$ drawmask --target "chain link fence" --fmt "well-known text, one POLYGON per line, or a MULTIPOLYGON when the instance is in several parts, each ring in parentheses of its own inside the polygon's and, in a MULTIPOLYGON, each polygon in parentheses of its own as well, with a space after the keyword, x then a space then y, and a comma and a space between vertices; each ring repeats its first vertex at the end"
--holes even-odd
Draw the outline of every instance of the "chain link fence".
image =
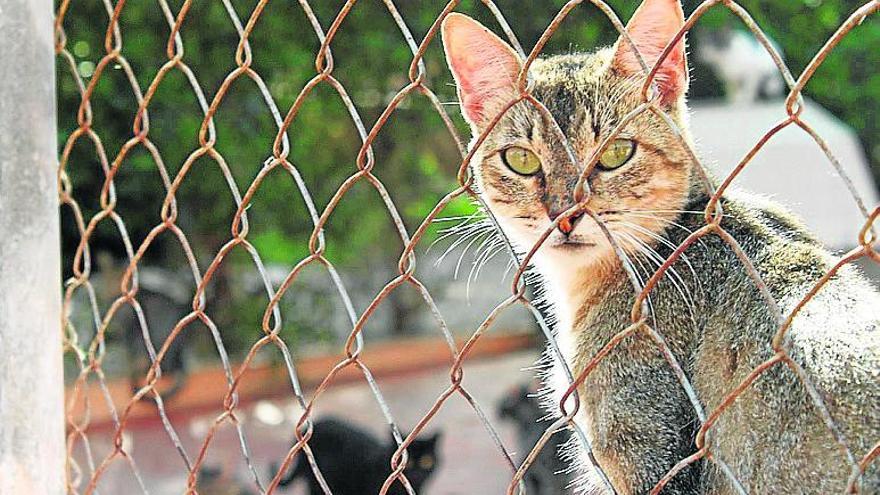
MULTIPOLYGON (((519 102, 527 102, 552 121, 552 116, 531 93, 525 73, 566 19, 577 8, 599 11, 630 42, 623 24, 610 6, 600 0, 568 2, 556 15, 532 50, 526 53, 501 11, 491 0, 482 2, 526 64, 519 78, 519 98, 510 102, 469 150, 427 77, 425 54, 436 38, 441 23, 460 3, 452 0, 441 9, 427 33, 421 38, 411 32, 403 15, 392 0, 357 6, 354 0, 346 2, 329 25, 321 24, 308 0, 298 2, 320 47, 314 55, 315 75, 304 85, 289 108, 281 108, 253 62, 258 47, 250 42, 269 0, 260 0, 246 18, 240 18, 230 0, 221 0, 239 39, 234 55, 235 65, 213 95, 208 93, 187 60, 183 36, 194 2, 186 0, 174 9, 167 0, 156 1, 170 31, 155 76, 143 87, 126 57, 120 20, 126 11, 126 1, 103 0, 109 20, 103 41, 104 52, 89 78, 82 77, 65 36, 66 16, 78 3, 61 0, 55 16, 56 52, 60 70, 75 81, 80 95, 75 128, 63 144, 58 171, 59 200, 77 226, 77 246, 64 289, 65 315, 69 316, 73 298, 85 292, 96 331, 91 341, 81 342, 70 318, 63 320, 64 350, 78 365, 67 396, 67 493, 94 494, 111 464, 125 463, 138 481, 140 492, 151 492, 124 440, 132 409, 139 401, 150 400, 188 475, 185 493, 197 493, 198 476, 217 430, 226 424, 235 427, 256 491, 274 494, 285 471, 300 457, 305 457, 326 492, 331 493, 309 446, 313 408, 343 370, 356 368, 372 391, 399 447, 390 461, 393 472, 382 488, 383 495, 397 484, 414 493, 404 473, 409 445, 454 395, 465 399, 490 435, 510 470, 509 494, 524 492, 523 476, 552 435, 572 428, 587 454, 591 445, 573 420, 579 408, 579 386, 606 355, 629 336, 651 340, 666 360, 689 398, 700 424, 695 452, 675 465, 651 490, 656 494, 685 467, 702 459, 717 463, 740 493, 745 493, 734 474, 715 457, 705 439, 719 418, 764 372, 783 365, 796 374, 851 467, 848 491, 856 494, 860 477, 880 453, 880 442, 861 457, 851 450, 807 372, 792 359, 783 343, 793 319, 840 268, 862 258, 880 262, 874 230, 880 209, 863 203, 827 143, 803 117, 802 91, 829 54, 856 27, 880 9, 880 0, 863 3, 833 34, 798 78, 793 75, 772 43, 743 7, 733 0, 708 0, 699 4, 653 68, 641 62, 649 76, 643 91, 643 103, 621 121, 590 158, 576 187, 580 191, 601 154, 631 120, 648 111, 660 117, 680 136, 672 119, 651 98, 651 82, 671 48, 711 9, 727 9, 740 19, 772 57, 790 89, 779 124, 769 130, 719 186, 715 188, 696 153, 681 139, 712 198, 705 212, 705 226, 692 233, 644 284, 632 277, 635 298, 630 326, 621 329, 576 377, 568 371, 570 386, 559 406, 559 416, 522 463, 518 464, 487 415, 462 382, 470 353, 500 314, 519 304, 532 314, 547 338, 551 354, 568 370, 548 324, 527 295, 524 272, 540 243, 517 262, 510 296, 486 316, 463 345, 457 344, 433 298, 418 276, 416 250, 439 215, 454 200, 463 196, 478 201, 469 167, 473 153, 505 112, 519 102), (824 152, 830 165, 848 186, 865 219, 856 248, 845 254, 788 315, 782 312, 750 259, 723 226, 722 195, 773 135, 788 127, 802 128, 824 152), (733 249, 778 320, 779 330, 771 343, 773 356, 750 373, 715 410, 705 410, 683 368, 657 329, 648 324, 646 297, 687 248, 705 236, 718 236, 733 249), (409 435, 402 434, 369 367, 363 362, 363 329, 385 298, 406 285, 418 292, 436 321, 437 330, 447 341, 451 358, 448 387, 431 404, 412 404, 426 412, 409 435), (434 109, 459 149, 458 187, 446 194, 412 232, 407 230, 394 197, 379 178, 374 142, 406 100, 422 98, 434 109), (369 185, 381 199, 403 247, 395 272, 362 312, 356 310, 342 277, 327 256, 324 227, 355 185, 369 185), (365 122, 344 84, 337 78, 332 46, 353 8, 387 9, 412 55, 406 80, 374 122, 365 122), (343 346, 344 356, 312 392, 304 393, 289 346, 279 337, 283 327, 279 304, 305 267, 317 264, 329 273, 352 328, 343 346), (210 331, 228 383, 222 412, 216 416, 197 453, 185 450, 157 387, 169 348, 191 325, 201 324, 210 331), (321 85, 337 93, 362 141, 351 173, 325 205, 318 205, 291 158, 291 129, 308 97, 321 85), (240 424, 238 390, 260 350, 270 346, 280 351, 293 394, 304 411, 295 429, 296 440, 273 477, 267 479, 253 465, 248 437, 240 424), (313 227, 306 254, 277 286, 271 281, 261 254, 249 240, 248 209, 265 181, 278 180, 277 173, 287 174, 295 183, 313 227), (262 335, 237 365, 230 359, 217 325, 208 312, 206 290, 222 263, 234 250, 246 252, 263 282, 266 303, 262 313, 262 335), (237 80, 248 80, 257 88, 277 128, 270 155, 248 186, 240 189, 219 149, 215 115, 237 80), (139 297, 139 267, 151 245, 162 235, 173 237, 183 252, 195 286, 189 313, 179 320, 163 342, 153 342, 139 297), (223 175, 236 209, 223 247, 208 259, 198 259, 185 229, 180 226, 177 195, 197 161, 207 158, 223 175), (159 145, 151 139, 151 103, 166 78, 175 71, 185 78, 201 111, 198 144, 175 174, 168 170, 159 145), (104 370, 107 333, 112 321, 126 307, 133 311, 152 362, 142 384, 122 406, 112 403, 104 370), (131 154, 139 150, 148 153, 164 185, 160 219, 140 243, 133 243, 118 205, 115 179, 131 154), (96 88, 111 68, 122 71, 137 104, 130 137, 115 155, 108 152, 93 121, 96 88), (91 279, 94 261, 89 245, 99 226, 108 225, 117 232, 128 259, 117 295, 106 309, 99 308, 91 279), (82 141, 90 142, 104 177, 100 190, 80 192, 95 196, 100 207, 95 215, 84 214, 67 173, 78 164, 71 160, 73 147, 82 141), (90 447, 89 388, 100 388, 112 413, 114 448, 104 457, 94 455, 90 447), (75 460, 74 451, 85 452, 85 466, 75 460)), ((585 213, 601 225, 603 221, 583 204, 561 215, 543 238, 570 216, 585 213)), ((605 477, 608 493, 615 492, 605 477)))

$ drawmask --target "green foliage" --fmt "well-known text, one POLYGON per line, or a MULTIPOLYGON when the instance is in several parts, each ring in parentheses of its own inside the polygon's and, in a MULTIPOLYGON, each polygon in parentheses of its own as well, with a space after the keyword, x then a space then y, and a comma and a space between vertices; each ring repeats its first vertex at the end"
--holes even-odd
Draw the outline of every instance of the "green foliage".
MULTIPOLYGON (((455 142, 426 98, 415 92, 395 112, 374 143, 375 173, 398 206, 410 233, 444 194, 453 189, 460 160, 455 142)), ((367 132, 394 94, 406 86, 412 54, 382 1, 358 1, 333 40, 334 77, 343 84, 360 112, 367 132)), ((332 86, 322 82, 309 94, 290 129, 290 162, 297 167, 321 211, 348 177, 355 173, 360 136, 332 86)), ((880 22, 873 17, 849 35, 829 57, 808 85, 807 94, 858 130, 878 171, 880 145, 874 141, 880 126, 880 74, 876 73, 880 51, 880 22)), ((254 70, 263 78, 284 116, 308 81, 316 75, 315 56, 320 44, 297 2, 270 1, 250 37, 254 70)), ((243 76, 232 84, 215 117, 218 150, 243 195, 271 153, 277 127, 255 84, 243 76)), ((292 266, 306 255, 312 223, 292 176, 279 167, 263 181, 248 212, 251 227, 248 237, 266 261, 292 266)), ((402 247, 376 191, 365 180, 353 187, 330 218, 326 230, 328 258, 337 263, 376 259, 387 265, 396 262, 402 247)), ((740 1, 783 49, 793 71, 798 74, 841 22, 863 2, 854 0, 740 1)), ((215 159, 204 157, 195 160, 176 197, 180 213, 179 224, 190 240, 203 269, 228 239, 236 205, 215 159)), ((221 1, 195 2, 182 27, 183 61, 192 68, 209 104, 235 65, 238 36, 221 1)), ((202 111, 186 76, 173 68, 160 84, 150 105, 150 135, 172 179, 199 145, 202 111)), ((136 146, 122 163, 115 184, 122 214, 136 247, 160 221, 165 190, 154 161, 144 146, 136 146)), ((122 55, 131 63, 141 89, 146 90, 168 59, 165 47, 170 30, 156 2, 131 0, 121 9, 122 55)), ((137 104, 119 64, 111 63, 101 76, 92 99, 94 126, 112 161, 123 144, 133 136, 132 125, 137 104)), ((87 84, 103 54, 107 15, 100 1, 73 2, 64 22, 69 47, 87 84)), ((567 18, 545 51, 586 50, 615 41, 617 34, 602 13, 586 2, 567 18)), ((501 0, 497 2, 527 52, 565 1, 528 2, 501 0)), ((87 219, 96 212, 103 175, 91 144, 82 138, 73 150, 68 171, 87 219)), ((75 83, 59 58, 59 142, 63 144, 75 127, 79 97, 75 83)), ((424 58, 428 81, 443 103, 455 101, 455 92, 436 38, 424 58)), ((446 2, 398 1, 398 8, 418 41, 427 32, 446 2)), ((148 250, 146 260, 180 267, 181 251, 172 235, 164 234, 148 250)), ((98 230, 91 247, 124 256, 118 236, 110 226, 98 230)), ((499 25, 479 0, 464 0, 459 7, 500 33, 499 25)), ((713 78, 696 66, 694 91, 700 96, 720 96, 713 78)), ((720 4, 698 24, 699 29, 738 23, 720 4)), ((72 217, 64 210, 66 270, 79 240, 72 217)), ((343 1, 312 2, 322 26, 329 27, 343 1)), ((630 16, 637 2, 616 0, 609 2, 624 20, 630 16)), ((473 212, 470 202, 461 199, 446 209, 445 217, 473 212)), ((257 1, 233 0, 237 13, 245 23, 257 1)), ((456 106, 447 107, 462 135, 466 134, 456 106)), ((247 256, 236 255, 230 263, 249 264, 247 256)), ((685 9, 694 9, 696 1, 688 0, 685 9)))

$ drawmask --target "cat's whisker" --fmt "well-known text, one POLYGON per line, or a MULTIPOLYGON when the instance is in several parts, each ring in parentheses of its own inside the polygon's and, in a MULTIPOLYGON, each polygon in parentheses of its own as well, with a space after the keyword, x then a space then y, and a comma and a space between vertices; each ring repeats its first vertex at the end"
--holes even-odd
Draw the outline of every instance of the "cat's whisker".
POLYGON ((460 230, 453 232, 448 232, 443 234, 433 241, 431 243, 428 247, 425 252, 426 254, 430 253, 434 246, 448 238, 456 234, 461 232, 460 230))
POLYGON ((615 210, 603 214, 603 215, 610 214, 616 214, 621 215, 630 214, 656 217, 661 219, 670 220, 667 218, 658 216, 661 214, 667 215, 671 214, 686 215, 696 215, 701 214, 704 212, 699 212, 683 210, 666 210, 668 211, 660 210, 615 210))
POLYGON ((485 242, 485 238, 491 238, 494 234, 494 232, 490 230, 482 231, 477 235, 475 235, 471 241, 467 243, 467 244, 460 255, 455 268, 453 277, 457 280, 459 274, 461 265, 465 256, 473 245, 478 241, 485 242))
MULTIPOLYGON (((661 243, 673 251, 677 250, 677 246, 667 238, 660 235, 638 224, 629 222, 625 222, 626 225, 631 228, 648 236, 661 243)), ((697 279, 695 271, 687 255, 683 253, 680 258, 688 267, 695 279, 697 279)))
POLYGON ((471 282, 477 278, 482 267, 503 249, 504 245, 502 239, 498 236, 494 236, 488 244, 483 243, 486 246, 475 259, 469 273, 466 288, 466 296, 469 301, 470 288, 471 282))
MULTIPOLYGON (((691 313, 692 318, 694 318, 694 298, 688 286, 677 271, 674 266, 669 266, 665 273, 667 274, 670 281, 682 298, 691 313)), ((656 264, 658 270, 662 267, 666 260, 653 248, 636 237, 635 240, 639 242, 645 250, 646 254, 650 256, 656 264)), ((695 281, 697 275, 694 273, 695 281)))
POLYGON ((474 274, 476 268, 485 254, 491 251, 498 239, 498 235, 493 231, 487 238, 483 240, 476 250, 474 255, 474 259, 472 263, 472 266, 469 272, 467 282, 467 288, 469 292, 470 282, 474 274))
MULTIPOLYGON (((434 263, 435 267, 440 265, 444 261, 445 257, 462 243, 474 235, 478 234, 480 232, 477 230, 472 230, 468 232, 455 239, 447 248, 438 258, 434 263)), ((435 243, 439 241, 443 239, 438 239, 435 243)))
POLYGON ((463 234, 454 240, 452 244, 448 247, 440 261, 452 251, 460 246, 478 238, 489 233, 489 229, 477 228, 473 228, 463 234))
MULTIPOLYGON (((679 223, 652 213, 654 211, 663 211, 661 210, 619 210, 614 212, 625 218, 628 216, 639 218, 648 218, 666 225, 671 225, 685 232, 689 235, 693 234, 693 230, 679 223)), ((676 250, 677 246, 667 238, 663 237, 654 237, 660 235, 639 225, 639 228, 644 229, 643 232, 653 237, 657 240, 663 243, 671 249, 676 250)), ((686 259, 686 255, 682 255, 693 274, 693 268, 690 262, 686 259)), ((701 238, 697 241, 699 245, 705 249, 706 247, 701 238)), ((668 210, 687 213, 686 210, 668 210)), ((691 212, 695 214, 703 212, 691 212)), ((625 222, 627 220, 620 220, 625 222)))
POLYGON ((476 213, 469 215, 455 216, 443 217, 435 218, 430 221, 433 223, 440 223, 454 221, 463 220, 480 219, 483 217, 476 213))
POLYGON ((475 273, 475 277, 479 277, 481 270, 493 259, 500 253, 504 251, 506 246, 502 238, 497 238, 493 244, 492 251, 485 256, 482 262, 478 267, 475 273))
MULTIPOLYGON (((674 251, 679 246, 677 246, 667 238, 647 229, 640 225, 627 222, 626 223, 631 227, 655 239, 674 251)), ((686 264, 699 290, 702 291, 702 286, 699 278, 688 256, 683 253, 680 259, 686 264)), ((694 233, 690 229, 673 222, 669 222, 690 234, 694 233)), ((706 249, 706 245, 700 240, 698 240, 700 246, 706 249)), ((653 217, 662 221, 663 219, 659 217, 653 217)))
MULTIPOLYGON (((636 251, 633 251, 628 254, 626 247, 628 245, 635 247, 631 245, 631 241, 621 232, 617 232, 617 237, 613 231, 609 231, 616 242, 622 246, 620 251, 623 256, 622 262, 628 265, 628 266, 634 275, 641 288, 643 288, 645 284, 645 279, 642 278, 641 273, 635 266, 630 256, 631 253, 635 257, 636 251)), ((649 292, 646 299, 651 319, 656 324, 656 319, 653 304, 652 296, 649 292)), ((644 266, 637 257, 636 260, 640 268, 644 269, 644 266)))
POLYGON ((475 264, 486 249, 487 251, 490 247, 498 237, 496 231, 492 230, 488 232, 491 234, 485 238, 477 248, 474 252, 474 262, 475 264))
POLYGON ((465 233, 452 242, 450 246, 445 251, 438 259, 435 263, 435 266, 439 266, 447 256, 449 254, 462 244, 473 238, 477 238, 484 234, 489 233, 493 230, 490 224, 473 224, 473 225, 465 228, 465 233))
POLYGON ((502 282, 506 281, 506 280, 508 276, 516 265, 515 259, 511 258, 507 261, 507 265, 503 274, 502 278, 502 282))
POLYGON ((459 223, 450 227, 445 228, 440 230, 439 233, 445 235, 459 233, 464 229, 468 229, 477 226, 481 226, 486 224, 485 219, 481 218, 465 218, 459 223))
POLYGON ((459 224, 443 229, 439 231, 440 236, 431 243, 426 252, 429 252, 431 248, 439 242, 453 235, 465 233, 476 228, 479 228, 485 224, 484 219, 474 216, 469 217, 449 217, 452 218, 459 218, 464 219, 459 224), (478 219, 472 222, 471 219, 478 219))
POLYGON ((459 223, 440 231, 440 236, 431 243, 429 250, 435 245, 452 236, 458 236, 445 250, 438 259, 434 262, 434 266, 438 266, 445 260, 448 255, 460 247, 464 246, 456 262, 453 278, 458 278, 464 259, 476 244, 474 256, 468 275, 466 286, 467 299, 469 299, 471 283, 478 277, 483 267, 487 264, 500 252, 504 251, 506 244, 502 238, 496 232, 493 224, 486 219, 482 211, 478 211, 471 215, 444 217, 433 220, 438 223, 459 221, 459 223))
MULTIPOLYGON (((627 235, 632 237, 641 247, 657 264, 658 270, 665 263, 667 259, 661 255, 651 246, 641 239, 629 232, 623 232, 627 235)), ((660 236, 638 225, 627 222, 620 222, 620 224, 626 227, 643 233, 674 249, 675 247, 669 242, 660 236)), ((666 272, 675 277, 683 284, 683 280, 673 266, 670 266, 666 272)), ((688 264, 693 275, 696 279, 696 274, 690 264, 685 255, 681 256, 682 261, 688 264)))
POLYGON ((485 240, 476 253, 468 276, 467 284, 468 294, 471 281, 475 279, 479 272, 479 268, 483 262, 483 259, 492 253, 496 246, 498 241, 498 236, 485 240))
POLYGON ((649 218, 664 224, 673 226, 689 234, 693 234, 693 230, 673 220, 661 217, 654 214, 648 213, 626 212, 626 216, 629 216, 639 218, 649 218))
MULTIPOLYGON (((614 210, 616 211, 603 213, 604 216, 615 215, 620 218, 632 217, 641 218, 647 218, 665 225, 673 226, 687 233, 688 235, 693 234, 693 230, 672 219, 657 215, 663 210, 614 210)), ((692 212, 684 210, 669 210, 670 213, 695 214, 702 214, 702 212, 692 212)))
POLYGON ((667 209, 628 209, 626 210, 616 210, 617 212, 632 213, 675 213, 686 214, 703 215, 706 213, 701 210, 689 210, 667 209))
MULTIPOLYGON (((692 321, 696 322, 694 310, 694 298, 687 285, 672 265, 664 272, 663 276, 667 278, 681 297, 690 314, 692 321)), ((648 259, 645 260, 653 262, 657 270, 661 268, 665 260, 657 251, 636 236, 628 232, 623 231, 618 232, 633 242, 635 247, 648 259)), ((654 275, 650 273, 649 277, 654 275)))

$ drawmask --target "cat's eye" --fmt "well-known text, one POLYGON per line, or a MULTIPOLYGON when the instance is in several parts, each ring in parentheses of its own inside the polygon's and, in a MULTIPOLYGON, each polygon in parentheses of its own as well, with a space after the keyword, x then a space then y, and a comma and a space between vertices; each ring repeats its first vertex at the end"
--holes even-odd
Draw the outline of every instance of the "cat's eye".
POLYGON ((519 174, 527 176, 534 175, 541 171, 541 162, 537 155, 533 152, 524 148, 515 146, 506 149, 501 152, 501 157, 507 167, 519 174))
POLYGON ((600 168, 607 170, 617 169, 627 163, 632 157, 636 148, 636 143, 628 139, 615 139, 600 156, 599 163, 600 168))
POLYGON ((433 456, 424 456, 419 459, 419 467, 423 470, 429 470, 433 468, 435 462, 433 456))

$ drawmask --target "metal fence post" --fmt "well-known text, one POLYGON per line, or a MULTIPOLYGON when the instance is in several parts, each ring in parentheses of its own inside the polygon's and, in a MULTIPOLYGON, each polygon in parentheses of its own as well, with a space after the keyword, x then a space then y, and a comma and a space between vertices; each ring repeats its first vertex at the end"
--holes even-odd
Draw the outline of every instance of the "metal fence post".
POLYGON ((63 379, 61 346, 60 257, 58 202, 56 179, 57 169, 53 17, 51 0, 0 0, 0 126, 0 492, 11 494, 61 494, 64 490, 64 461, 63 379))

